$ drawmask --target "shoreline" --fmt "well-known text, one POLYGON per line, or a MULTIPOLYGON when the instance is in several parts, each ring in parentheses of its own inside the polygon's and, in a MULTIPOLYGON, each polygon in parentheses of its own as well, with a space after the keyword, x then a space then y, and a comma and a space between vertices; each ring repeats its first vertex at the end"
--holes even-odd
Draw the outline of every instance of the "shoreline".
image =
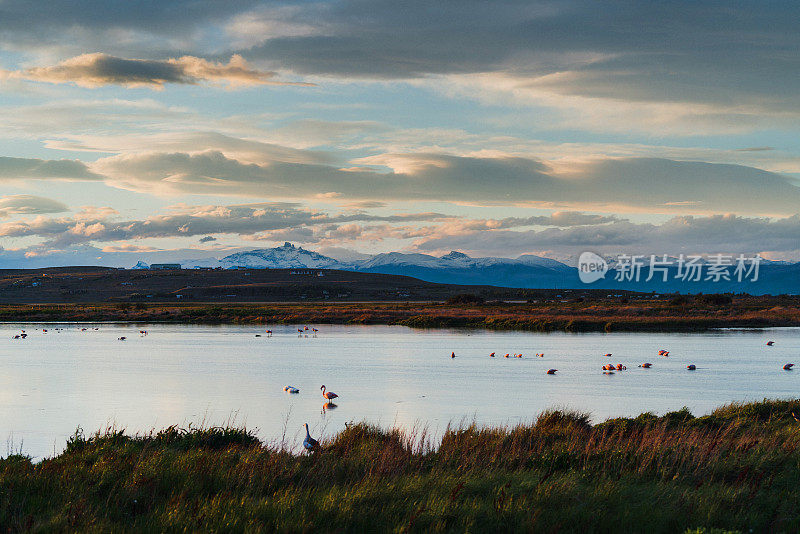
POLYGON ((695 299, 688 304, 675 304, 667 300, 628 302, 609 301, 461 304, 433 302, 353 302, 263 303, 187 303, 173 304, 151 303, 43 304, 0 305, 0 323, 122 323, 145 324, 245 324, 250 325, 309 324, 398 325, 419 328, 467 328, 545 332, 699 332, 722 328, 751 329, 800 326, 800 299, 793 297, 736 297, 728 304, 708 303, 695 299))
POLYGON ((0 460, 0 519, 14 531, 146 531, 203 530, 247 532, 298 531, 376 531, 380 532, 477 531, 598 531, 699 532, 798 531, 800 514, 795 504, 800 497, 800 399, 727 404, 697 418, 685 409, 658 416, 649 413, 591 424, 585 413, 553 410, 542 412, 533 423, 501 427, 471 425, 447 430, 436 447, 423 429, 407 431, 357 423, 322 440, 322 450, 308 454, 264 443, 248 430, 239 427, 169 428, 133 437, 114 430, 88 435, 76 430, 62 453, 34 464, 24 455, 14 453, 0 460))

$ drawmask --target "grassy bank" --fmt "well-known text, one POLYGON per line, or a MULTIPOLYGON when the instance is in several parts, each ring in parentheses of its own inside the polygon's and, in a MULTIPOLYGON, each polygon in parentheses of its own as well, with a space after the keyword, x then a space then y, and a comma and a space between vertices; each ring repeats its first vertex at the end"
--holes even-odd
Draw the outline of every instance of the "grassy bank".
POLYGON ((245 430, 219 429, 184 431, 172 428, 146 436, 131 437, 118 433, 74 437, 60 456, 33 465, 26 457, 12 456, 0 461, 0 522, 11 531, 109 531, 322 532, 525 531, 548 532, 723 532, 797 532, 800 528, 800 426, 791 413, 800 414, 800 401, 769 401, 724 407, 697 419, 687 411, 612 420, 592 426, 582 414, 555 412, 543 413, 533 425, 504 429, 474 427, 448 431, 434 448, 425 437, 356 424, 325 441, 321 454, 296 454, 263 444, 245 430))
POLYGON ((539 331, 597 332, 608 331, 695 331, 725 327, 748 328, 778 326, 800 326, 800 297, 757 297, 743 296, 720 298, 705 296, 639 300, 614 299, 600 300, 563 299, 520 303, 479 303, 462 302, 440 303, 268 303, 213 304, 197 303, 163 304, 136 303, 100 304, 34 304, 0 306, 0 321, 30 322, 47 321, 85 321, 94 322, 117 321, 148 323, 232 324, 384 324, 418 327, 461 327, 539 331))

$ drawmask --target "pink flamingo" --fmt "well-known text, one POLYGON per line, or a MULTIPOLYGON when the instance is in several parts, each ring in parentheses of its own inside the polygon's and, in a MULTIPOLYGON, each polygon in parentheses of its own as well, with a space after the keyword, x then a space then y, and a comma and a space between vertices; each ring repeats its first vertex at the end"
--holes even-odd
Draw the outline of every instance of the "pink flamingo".
POLYGON ((326 386, 322 384, 321 388, 323 397, 327 399, 328 400, 332 400, 339 397, 336 393, 329 391, 326 390, 326 386))

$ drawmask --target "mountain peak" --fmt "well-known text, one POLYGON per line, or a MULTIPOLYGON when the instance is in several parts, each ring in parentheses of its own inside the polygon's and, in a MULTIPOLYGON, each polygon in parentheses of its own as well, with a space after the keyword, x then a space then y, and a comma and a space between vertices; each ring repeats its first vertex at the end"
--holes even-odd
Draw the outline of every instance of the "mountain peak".
POLYGON ((290 250, 295 249, 295 246, 291 243, 287 241, 288 242, 285 242, 283 246, 277 248, 280 248, 290 250))
POLYGON ((461 252, 456 251, 452 251, 446 255, 442 256, 441 259, 468 259, 471 258, 467 255, 461 252))

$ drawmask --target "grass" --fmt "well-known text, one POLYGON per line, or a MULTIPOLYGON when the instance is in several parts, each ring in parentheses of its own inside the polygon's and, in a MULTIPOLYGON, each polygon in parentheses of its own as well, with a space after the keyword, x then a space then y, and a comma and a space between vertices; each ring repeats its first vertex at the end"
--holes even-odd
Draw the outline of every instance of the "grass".
POLYGON ((684 410, 658 417, 650 413, 591 425, 586 414, 554 411, 542 413, 534 424, 505 428, 469 426, 449 429, 435 445, 426 434, 382 429, 366 424, 355 424, 326 440, 322 453, 308 455, 261 443, 253 434, 242 428, 167 429, 146 435, 128 436, 118 431, 73 436, 62 454, 35 464, 19 453, 0 460, 0 522, 8 531, 175 532, 487 532, 508 531, 563 532, 800 532, 800 425, 791 414, 800 412, 800 400, 728 405, 700 418, 684 410))
POLYGON ((697 331, 726 327, 751 328, 785 326, 800 326, 800 296, 757 297, 740 295, 732 297, 721 303, 704 297, 680 297, 680 303, 674 298, 632 300, 624 299, 591 300, 581 299, 562 299, 523 303, 494 302, 408 303, 367 302, 357 303, 242 303, 212 304, 202 303, 160 304, 152 303, 42 304, 0 305, 0 321, 11 322, 77 321, 98 322, 114 321, 148 323, 213 324, 384 324, 424 328, 481 328, 508 330, 587 332, 632 331, 697 331))

